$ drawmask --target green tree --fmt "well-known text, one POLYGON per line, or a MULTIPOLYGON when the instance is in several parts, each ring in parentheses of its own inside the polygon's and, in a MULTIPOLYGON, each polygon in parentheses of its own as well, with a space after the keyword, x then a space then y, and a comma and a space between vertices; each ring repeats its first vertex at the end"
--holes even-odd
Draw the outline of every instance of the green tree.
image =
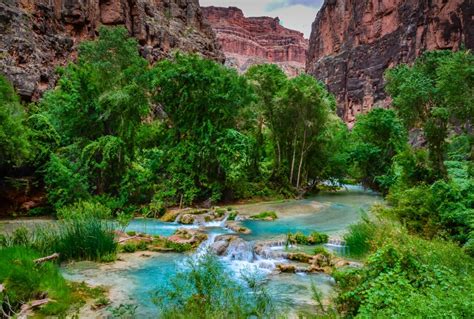
POLYGON ((6 78, 0 75, 0 169, 7 169, 20 164, 28 157, 29 153, 28 129, 25 125, 25 113, 18 97, 13 87, 6 78))
MULTIPOLYGON (((86 177, 89 192, 100 193, 117 193, 123 175, 135 156, 137 134, 144 118, 150 113, 150 81, 147 61, 140 56, 136 40, 129 37, 126 29, 122 27, 112 28, 102 27, 99 32, 98 40, 85 42, 80 45, 78 60, 60 71, 61 76, 56 89, 47 93, 40 106, 42 110, 37 117, 43 125, 51 123, 55 130, 60 133, 60 149, 57 153, 61 162, 70 161, 70 164, 62 163, 69 168, 68 175, 82 175, 86 177)), ((50 166, 45 172, 54 175, 45 177, 47 182, 57 181, 49 185, 50 193, 61 194, 55 190, 69 187, 55 183, 65 179, 58 177, 50 166)), ((54 166, 58 163, 58 159, 51 161, 49 165, 54 166)))
POLYGON ((474 117, 474 55, 469 51, 452 52, 448 51, 436 51, 426 53, 416 61, 413 66, 402 65, 387 71, 386 75, 387 81, 386 89, 393 99, 393 105, 408 129, 419 128, 423 129, 429 148, 432 165, 441 176, 446 177, 447 173, 444 164, 447 139, 451 127, 461 127, 468 130, 474 117))
POLYGON ((377 108, 366 114, 358 116, 357 120, 351 135, 351 161, 353 162, 354 176, 357 179, 364 185, 383 192, 387 192, 388 188, 391 184, 390 177, 390 171, 393 161, 393 157, 405 150, 407 143, 407 135, 402 122, 397 117, 394 111, 377 108))
POLYGON ((172 188, 177 190, 174 196, 178 198, 184 197, 187 203, 198 198, 218 200, 229 185, 245 178, 249 160, 250 143, 247 137, 236 130, 236 123, 240 110, 251 101, 252 95, 244 77, 239 76, 236 72, 214 62, 194 55, 185 55, 177 53, 172 59, 159 62, 154 69, 155 102, 161 106, 166 115, 167 130, 161 147, 165 154, 160 155, 162 179, 167 182, 174 181, 172 188))

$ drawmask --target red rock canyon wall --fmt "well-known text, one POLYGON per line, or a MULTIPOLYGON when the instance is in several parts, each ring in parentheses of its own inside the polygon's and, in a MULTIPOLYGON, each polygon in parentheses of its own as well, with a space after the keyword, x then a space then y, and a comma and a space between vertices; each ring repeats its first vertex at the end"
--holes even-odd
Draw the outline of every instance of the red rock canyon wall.
POLYGON ((328 84, 329 90, 337 96, 339 115, 350 125, 358 113, 364 112, 375 106, 386 106, 390 103, 384 92, 383 74, 386 69, 400 63, 409 63, 426 50, 447 49, 459 49, 463 42, 467 48, 474 48, 474 0, 326 0, 313 23, 306 68, 307 72, 328 84))
POLYGON ((0 0, 0 72, 4 74, 12 81, 24 100, 37 99, 45 90, 54 86, 56 79, 54 71, 56 66, 61 65, 74 58, 76 45, 82 40, 95 38, 100 25, 124 25, 139 42, 142 55, 152 62, 168 55, 174 48, 189 52, 197 52, 207 57, 224 62, 224 56, 220 50, 213 31, 203 18, 198 0, 0 0))
POLYGON ((244 72, 249 67, 254 64, 265 63, 275 63, 281 66, 289 75, 295 75, 303 71, 306 61, 306 54, 308 46, 308 42, 300 32, 288 29, 281 26, 278 18, 262 17, 244 17, 243 13, 240 9, 233 7, 226 8, 216 7, 204 7, 203 12, 205 17, 211 25, 217 35, 218 40, 226 57, 226 64, 234 67, 244 72))

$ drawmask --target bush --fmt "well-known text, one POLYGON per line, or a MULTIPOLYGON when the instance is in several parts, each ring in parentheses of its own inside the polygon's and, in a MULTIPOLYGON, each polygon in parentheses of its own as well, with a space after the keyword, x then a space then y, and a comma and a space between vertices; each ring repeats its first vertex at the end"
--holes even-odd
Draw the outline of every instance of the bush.
POLYGON ((121 246, 121 250, 124 252, 128 253, 132 253, 137 251, 137 245, 134 243, 132 243, 128 242, 130 243, 125 243, 125 244, 121 246))
POLYGON ((371 247, 371 242, 374 238, 376 226, 367 219, 365 219, 355 224, 349 226, 349 231, 344 237, 346 244, 349 248, 349 253, 353 256, 360 257, 368 253, 371 247))
POLYGON ((326 234, 319 233, 314 231, 309 235, 307 236, 300 232, 294 233, 296 234, 289 233, 287 237, 287 241, 292 244, 314 245, 319 244, 323 244, 328 242, 329 236, 326 234))
POLYGON ((271 300, 259 280, 252 276, 244 276, 244 284, 236 280, 225 272, 222 265, 216 257, 210 253, 206 253, 197 260, 191 258, 186 261, 186 268, 178 272, 170 281, 170 285, 154 293, 153 301, 160 309, 160 318, 244 318, 254 317, 259 318, 272 317, 273 311, 271 300))
POLYGON ((472 265, 474 260, 465 254, 460 248, 453 244, 435 240, 428 241, 409 235, 402 229, 390 229, 385 226, 377 228, 374 241, 374 252, 368 257, 366 267, 359 269, 349 269, 334 274, 340 292, 337 301, 339 309, 342 313, 360 318, 370 317, 376 314, 381 317, 400 318, 408 318, 417 317, 421 318, 442 317, 458 318, 473 317, 474 302, 471 297, 474 290, 474 273, 472 265))
POLYGON ((110 209, 98 202, 94 201, 87 201, 83 200, 69 206, 66 206, 57 210, 57 217, 60 219, 74 219, 89 218, 108 219, 112 217, 112 213, 110 209))

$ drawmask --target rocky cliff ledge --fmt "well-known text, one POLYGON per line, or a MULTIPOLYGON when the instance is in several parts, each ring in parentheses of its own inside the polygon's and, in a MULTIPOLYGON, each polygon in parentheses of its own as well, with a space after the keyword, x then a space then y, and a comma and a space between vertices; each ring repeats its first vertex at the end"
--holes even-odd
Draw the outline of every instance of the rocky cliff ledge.
POLYGON ((243 72, 252 65, 262 63, 274 63, 278 64, 290 75, 295 75, 304 71, 306 60, 306 54, 308 46, 308 42, 300 32, 288 29, 281 26, 278 18, 262 17, 244 17, 243 13, 240 9, 233 7, 226 8, 218 7, 204 7, 203 10, 204 15, 216 33, 219 42, 226 57, 226 64, 234 67, 243 72))
POLYGON ((468 48, 474 48, 474 0, 326 0, 313 23, 306 69, 308 73, 326 82, 330 91, 337 96, 339 114, 350 124, 354 121, 356 114, 367 111, 376 105, 387 106, 389 102, 384 92, 383 74, 386 69, 400 63, 410 63, 425 50, 448 49, 457 49, 463 44, 468 48))
POLYGON ((56 79, 54 72, 56 66, 65 64, 69 60, 74 58, 76 46, 82 40, 95 38, 100 25, 123 25, 129 30, 130 34, 138 39, 142 55, 152 62, 168 55, 174 48, 189 52, 198 52, 213 59, 224 61, 224 56, 220 50, 213 31, 203 18, 198 0, 1 0, 0 5, 0 72, 6 75, 14 84, 24 100, 37 99, 45 90, 54 86, 56 79))

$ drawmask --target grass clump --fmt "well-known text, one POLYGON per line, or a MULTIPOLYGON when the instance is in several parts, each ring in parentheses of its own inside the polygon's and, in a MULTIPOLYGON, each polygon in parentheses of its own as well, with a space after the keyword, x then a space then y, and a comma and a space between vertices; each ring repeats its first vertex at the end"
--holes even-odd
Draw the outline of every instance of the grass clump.
POLYGON ((170 285, 162 290, 155 292, 153 300, 160 310, 159 318, 208 318, 212 319, 223 318, 271 318, 273 313, 272 301, 262 286, 262 282, 253 276, 244 276, 244 284, 237 281, 225 272, 222 265, 216 257, 208 252, 197 260, 191 258, 187 260, 185 269, 177 273, 170 281, 170 285))
POLYGON ((272 211, 266 211, 258 214, 254 215, 251 216, 250 219, 259 220, 274 220, 278 218, 276 212, 272 211))
POLYGON ((228 216, 228 219, 226 220, 231 221, 235 221, 236 217, 238 216, 238 212, 236 211, 231 211, 228 216))
POLYGON ((291 244, 312 245, 323 244, 328 242, 329 236, 326 234, 320 233, 315 231, 308 235, 304 235, 304 234, 300 232, 294 233, 296 234, 289 233, 287 236, 287 242, 291 244))
POLYGON ((85 217, 77 219, 69 219, 60 221, 54 225, 38 228, 31 232, 24 228, 19 228, 10 235, 4 235, 0 240, 0 247, 8 247, 19 246, 33 249, 43 256, 55 253, 59 253, 61 261, 74 260, 84 260, 101 261, 104 257, 108 260, 112 260, 116 254, 117 246, 115 239, 114 229, 112 224, 93 217, 85 217))
POLYGON ((3 283, 5 289, 3 293, 0 293, 0 308, 4 314, 13 316, 14 312, 18 312, 22 305, 30 300, 41 299, 46 297, 55 300, 38 309, 38 313, 47 316, 57 316, 64 315, 71 305, 81 301, 73 295, 73 290, 64 279, 61 275, 57 266, 50 262, 39 264, 34 264, 34 259, 42 257, 39 253, 30 248, 14 246, 0 249, 0 283, 3 283))
POLYGON ((363 220, 355 224, 349 225, 349 231, 344 237, 346 244, 349 248, 350 255, 357 257, 361 257, 367 254, 371 247, 371 242, 374 238, 376 229, 374 224, 367 219, 363 219, 363 220))

